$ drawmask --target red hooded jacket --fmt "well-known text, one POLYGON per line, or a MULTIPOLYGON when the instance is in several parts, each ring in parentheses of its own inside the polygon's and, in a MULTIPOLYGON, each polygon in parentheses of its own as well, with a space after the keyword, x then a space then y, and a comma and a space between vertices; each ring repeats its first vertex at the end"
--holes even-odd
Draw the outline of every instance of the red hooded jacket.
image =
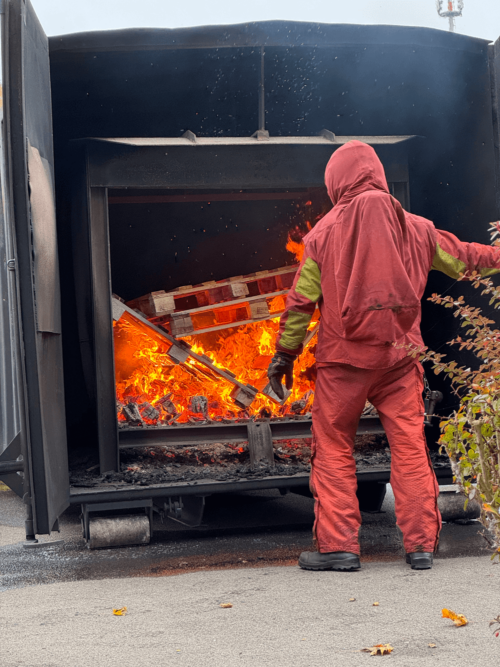
POLYGON ((406 355, 406 350, 393 345, 423 345, 420 331, 421 301, 430 270, 434 268, 456 279, 465 270, 478 270, 483 276, 500 271, 500 250, 495 247, 460 242, 454 235, 436 229, 431 221, 404 211, 398 201, 390 195, 383 167, 373 148, 359 141, 351 141, 337 150, 328 163, 325 174, 325 183, 334 207, 304 238, 305 252, 293 285, 287 297, 286 309, 281 318, 276 350, 299 355, 316 303, 320 307, 321 319, 316 356, 318 364, 337 362, 368 369, 391 367, 406 355))

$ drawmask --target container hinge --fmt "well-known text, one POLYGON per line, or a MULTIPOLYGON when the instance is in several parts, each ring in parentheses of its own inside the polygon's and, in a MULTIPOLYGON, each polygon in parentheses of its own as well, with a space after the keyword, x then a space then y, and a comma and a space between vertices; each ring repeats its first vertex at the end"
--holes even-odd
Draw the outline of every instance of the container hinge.
MULTIPOLYGON (((16 268, 16 261, 15 259, 11 259, 7 261, 7 266, 8 270, 14 271, 16 268)), ((2 1, 3 0, 0 0, 0 4, 2 1)), ((1 14, 1 10, 0 12, 1 14)))

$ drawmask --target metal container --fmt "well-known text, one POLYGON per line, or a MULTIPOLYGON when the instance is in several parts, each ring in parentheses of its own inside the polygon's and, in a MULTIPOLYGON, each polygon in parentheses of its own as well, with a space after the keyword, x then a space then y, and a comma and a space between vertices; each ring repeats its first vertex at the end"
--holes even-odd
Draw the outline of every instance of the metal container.
MULTIPOLYGON (((141 232, 133 222, 138 206, 143 213, 154 206, 151 197, 176 193, 300 191, 322 187, 324 166, 334 149, 350 138, 362 138, 375 147, 384 163, 393 192, 405 206, 468 241, 488 242, 487 222, 499 218, 498 43, 422 28, 312 24, 277 22, 171 30, 125 30, 46 37, 28 0, 3 0, 1 7, 4 109, 2 148, 2 199, 0 283, 3 297, 0 313, 0 464, 0 478, 26 499, 28 535, 50 533, 68 504, 166 500, 196 495, 189 485, 98 490, 69 489, 68 452, 98 450, 101 472, 118 469, 121 448, 141 444, 251 438, 245 425, 177 431, 177 435, 153 430, 118 432, 115 405, 111 288, 127 299, 161 288, 167 290, 213 273, 213 279, 281 266, 289 260, 284 249, 285 227, 273 226, 263 245, 257 222, 247 218, 231 237, 212 224, 202 236, 215 247, 209 262, 193 264, 187 257, 186 247, 201 249, 200 232, 184 225, 166 226, 152 214, 141 232), (139 294, 130 294, 132 278, 140 282, 139 294), (244 246, 244 253, 234 253, 235 239, 244 246), (124 203, 126 196, 143 200, 124 203)), ((436 348, 453 337, 457 320, 424 300, 422 329, 426 343, 436 348)), ((237 483, 213 482, 197 486, 198 496, 238 488, 305 487, 307 478, 274 477, 237 483)), ((294 420, 265 429, 268 438, 308 436, 311 423, 294 420)), ((468 288, 436 273, 430 276, 428 292, 466 293, 468 288)), ((390 470, 367 472, 365 481, 389 482, 390 470)), ((441 380, 434 388, 445 392, 444 413, 454 405, 449 389, 441 380)), ((380 432, 380 423, 368 417, 359 428, 380 432)), ((441 482, 452 480, 448 469, 439 471, 441 482)))

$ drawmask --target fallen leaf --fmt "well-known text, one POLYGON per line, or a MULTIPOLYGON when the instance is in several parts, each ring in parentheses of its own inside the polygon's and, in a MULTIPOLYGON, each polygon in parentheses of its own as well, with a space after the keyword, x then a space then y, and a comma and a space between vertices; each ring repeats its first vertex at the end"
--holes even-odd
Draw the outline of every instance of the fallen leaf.
POLYGON ((496 618, 491 621, 490 621, 489 625, 490 629, 491 627, 496 625, 497 627, 492 629, 495 637, 499 637, 500 635, 500 613, 496 618))
POLYGON ((389 654, 395 649, 389 644, 379 644, 371 647, 362 649, 363 652, 367 652, 371 655, 382 655, 389 654))
POLYGON ((379 602, 374 602, 372 606, 379 606, 379 602))
POLYGON ((222 608, 231 608, 233 607, 232 603, 223 603, 219 605, 222 608))
POLYGON ((457 627, 464 626, 468 624, 468 620, 464 615, 456 613, 450 610, 446 609, 442 609, 442 617, 451 619, 457 627))
POLYGON ((356 598, 351 598, 350 597, 349 602, 353 602, 356 601, 356 598))
POLYGON ((113 611, 113 615, 118 616, 122 616, 126 614, 127 612, 127 608, 126 606, 124 607, 115 609, 114 607, 113 611))
POLYGON ((433 643, 429 643, 428 646, 431 648, 436 648, 437 646, 437 645, 433 643))

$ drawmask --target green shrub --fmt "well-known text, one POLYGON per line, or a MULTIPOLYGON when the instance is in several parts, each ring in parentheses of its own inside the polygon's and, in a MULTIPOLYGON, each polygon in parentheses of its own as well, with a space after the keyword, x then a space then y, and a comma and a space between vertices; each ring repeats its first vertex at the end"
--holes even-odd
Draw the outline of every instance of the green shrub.
MULTIPOLYGON (((466 497, 465 505, 471 500, 477 500, 481 507, 480 521, 488 531, 487 538, 494 552, 492 558, 500 557, 500 332, 494 321, 484 316, 481 309, 468 306, 462 296, 458 298, 433 294, 429 300, 436 304, 454 309, 454 316, 460 320, 464 333, 452 340, 449 344, 472 352, 478 361, 475 368, 460 366, 454 361, 446 361, 445 356, 425 348, 410 349, 408 353, 422 361, 431 361, 435 374, 445 373, 450 379, 452 386, 460 401, 459 409, 440 423, 441 433, 439 442, 446 451, 450 459, 454 479, 466 497)), ((468 280, 488 298, 490 307, 500 309, 500 291, 489 278, 475 272, 461 275, 460 280, 468 280)), ((494 241, 500 233, 500 223, 493 223, 491 230, 494 245, 500 246, 500 241, 494 241)))

